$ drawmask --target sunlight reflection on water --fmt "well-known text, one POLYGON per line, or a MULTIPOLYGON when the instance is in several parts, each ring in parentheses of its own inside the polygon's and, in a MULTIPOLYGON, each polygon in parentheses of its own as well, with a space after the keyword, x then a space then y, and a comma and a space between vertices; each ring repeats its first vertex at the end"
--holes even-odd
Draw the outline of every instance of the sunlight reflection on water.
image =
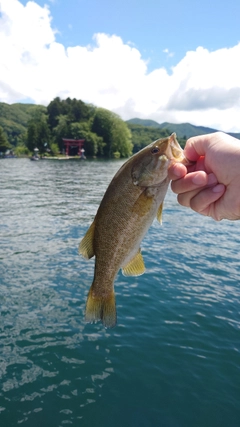
POLYGON ((164 427, 221 427, 238 425, 240 414, 239 406, 240 392, 237 380, 239 376, 239 337, 240 319, 239 252, 240 236, 238 223, 215 223, 178 206, 174 195, 169 193, 165 202, 162 227, 155 220, 142 244, 142 251, 146 266, 146 274, 140 277, 124 277, 120 272, 115 283, 119 325, 113 330, 105 330, 101 324, 87 325, 83 321, 86 296, 93 277, 94 260, 87 261, 78 256, 78 244, 91 222, 108 183, 123 161, 91 162, 30 162, 26 159, 8 161, 0 160, 1 189, 0 194, 0 312, 0 375, 1 379, 0 402, 1 425, 49 426, 67 424, 86 426, 113 425, 117 427, 139 425, 145 426, 160 425, 164 427))

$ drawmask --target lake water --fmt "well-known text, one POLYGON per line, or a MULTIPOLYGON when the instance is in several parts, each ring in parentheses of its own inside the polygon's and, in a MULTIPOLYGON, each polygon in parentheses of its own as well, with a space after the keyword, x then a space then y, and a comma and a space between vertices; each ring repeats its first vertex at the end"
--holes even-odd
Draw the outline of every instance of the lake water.
POLYGON ((0 426, 7 427, 20 425, 34 427, 51 427, 67 425, 93 427, 238 427, 240 422, 240 290, 239 277, 240 255, 240 222, 215 222, 208 218, 204 218, 178 205, 175 196, 169 191, 165 203, 162 226, 154 222, 142 244, 142 250, 147 272, 141 277, 125 277, 119 272, 115 285, 118 316, 118 326, 108 331, 99 323, 93 325, 84 323, 85 300, 93 278, 94 260, 86 261, 78 255, 78 245, 93 218, 106 187, 123 161, 46 161, 32 162, 27 159, 2 159, 0 165, 0 426))

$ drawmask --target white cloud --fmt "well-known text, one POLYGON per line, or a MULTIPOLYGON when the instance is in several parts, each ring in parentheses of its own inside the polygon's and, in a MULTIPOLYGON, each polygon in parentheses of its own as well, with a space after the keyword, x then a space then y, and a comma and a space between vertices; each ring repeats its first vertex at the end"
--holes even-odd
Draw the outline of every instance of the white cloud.
MULTIPOLYGON (((52 27, 49 7, 41 7, 31 0, 24 6, 17 0, 0 0, 0 101, 11 103, 32 99, 35 103, 47 104, 55 97, 74 97, 117 112, 124 119, 135 117, 150 118, 157 121, 184 122, 213 127, 227 131, 239 131, 240 101, 240 44, 228 49, 221 49, 211 52, 201 47, 191 52, 187 52, 183 59, 173 68, 171 75, 163 67, 148 73, 147 62, 143 60, 138 49, 128 43, 124 44, 121 38, 115 35, 99 34, 94 35, 92 46, 65 47, 56 41, 56 32, 52 27)), ((169 49, 163 51, 169 56, 169 49)))
POLYGON ((169 58, 174 56, 174 53, 169 51, 168 47, 167 49, 166 47, 163 51, 163 53, 166 53, 167 54, 167 58, 168 56, 169 58))

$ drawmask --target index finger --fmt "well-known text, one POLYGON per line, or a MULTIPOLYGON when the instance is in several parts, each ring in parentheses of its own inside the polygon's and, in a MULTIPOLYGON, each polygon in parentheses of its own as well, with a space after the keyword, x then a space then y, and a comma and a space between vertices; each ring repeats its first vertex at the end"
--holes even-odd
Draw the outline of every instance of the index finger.
POLYGON ((191 161, 195 161, 201 156, 205 156, 207 150, 211 141, 213 140, 214 134, 205 134, 207 135, 202 135, 194 137, 189 138, 186 143, 186 145, 184 149, 184 153, 187 158, 191 161))

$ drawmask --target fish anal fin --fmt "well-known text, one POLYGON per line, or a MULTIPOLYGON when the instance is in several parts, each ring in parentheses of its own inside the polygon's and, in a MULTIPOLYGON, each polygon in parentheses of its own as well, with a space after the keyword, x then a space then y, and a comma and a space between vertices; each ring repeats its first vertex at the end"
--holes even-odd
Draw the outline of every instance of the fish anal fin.
POLYGON ((93 241, 95 226, 95 222, 93 222, 89 228, 85 235, 81 241, 79 245, 79 252, 84 258, 88 259, 92 258, 95 254, 94 253, 93 245, 93 241))
POLYGON ((157 215, 157 219, 162 226, 162 216, 163 206, 163 202, 162 202, 158 209, 157 215))
POLYGON ((88 296, 86 306, 85 318, 86 322, 94 323, 101 319, 103 325, 107 328, 112 328, 116 325, 117 321, 116 307, 114 289, 110 294, 106 296, 95 296, 92 286, 91 287, 88 296))
POLYGON ((122 271, 123 275, 128 276, 137 276, 142 275, 145 271, 145 267, 144 262, 140 249, 139 250, 137 253, 127 265, 122 268, 122 271))

